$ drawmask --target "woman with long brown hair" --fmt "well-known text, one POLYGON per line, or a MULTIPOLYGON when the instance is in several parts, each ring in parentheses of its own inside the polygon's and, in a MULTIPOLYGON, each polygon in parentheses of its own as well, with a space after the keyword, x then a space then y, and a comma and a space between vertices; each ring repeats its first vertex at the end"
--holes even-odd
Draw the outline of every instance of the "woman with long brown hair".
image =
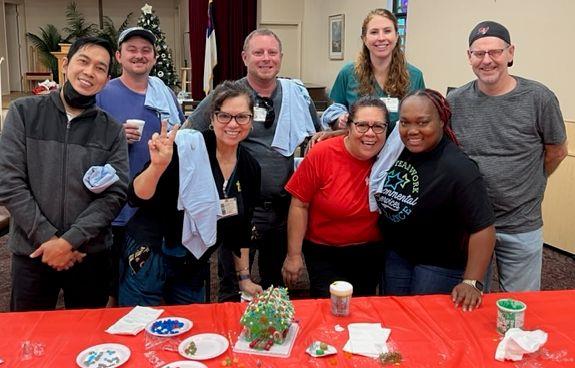
POLYGON ((330 92, 330 97, 335 103, 326 110, 322 119, 322 123, 336 129, 344 129, 348 116, 347 109, 360 97, 366 95, 376 96, 383 99, 389 111, 391 125, 397 121, 399 101, 410 91, 425 88, 422 71, 407 63, 401 45, 397 19, 391 12, 385 9, 374 9, 368 13, 363 22, 361 37, 363 45, 355 63, 348 63, 340 71, 330 92))

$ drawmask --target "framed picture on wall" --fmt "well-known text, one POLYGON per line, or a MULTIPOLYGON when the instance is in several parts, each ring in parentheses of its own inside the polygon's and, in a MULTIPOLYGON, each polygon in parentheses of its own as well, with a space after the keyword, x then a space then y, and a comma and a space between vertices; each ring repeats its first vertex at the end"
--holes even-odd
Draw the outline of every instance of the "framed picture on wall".
POLYGON ((334 60, 340 60, 344 59, 344 37, 345 29, 344 14, 339 14, 337 15, 329 16, 329 59, 334 60))

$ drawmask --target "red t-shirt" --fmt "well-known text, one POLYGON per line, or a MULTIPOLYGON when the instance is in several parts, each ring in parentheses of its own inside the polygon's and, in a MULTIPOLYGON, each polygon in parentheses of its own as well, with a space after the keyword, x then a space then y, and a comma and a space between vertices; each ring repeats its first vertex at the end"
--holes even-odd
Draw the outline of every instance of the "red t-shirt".
POLYGON ((348 152, 344 145, 344 137, 336 137, 317 144, 304 159, 286 185, 286 190, 301 201, 309 204, 308 225, 305 238, 312 242, 325 245, 342 246, 377 241, 382 238, 377 225, 378 213, 370 211, 368 202, 369 176, 373 160, 362 161, 355 158, 348 152))

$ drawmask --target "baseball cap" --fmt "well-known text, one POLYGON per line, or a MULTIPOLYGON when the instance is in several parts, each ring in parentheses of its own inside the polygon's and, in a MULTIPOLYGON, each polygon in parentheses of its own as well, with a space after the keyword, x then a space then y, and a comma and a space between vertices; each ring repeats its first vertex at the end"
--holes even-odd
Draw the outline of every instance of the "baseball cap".
POLYGON ((144 28, 140 27, 133 27, 123 30, 118 39, 118 47, 125 41, 130 38, 135 36, 139 36, 147 40, 154 45, 155 45, 156 38, 154 34, 150 31, 144 28))
MULTIPOLYGON (((506 27, 496 22, 492 21, 482 21, 474 27, 469 36, 469 46, 478 39, 485 37, 495 37, 499 38, 504 41, 508 44, 511 44, 509 32, 506 27)), ((513 60, 508 62, 507 66, 510 67, 513 65, 513 60)))
POLYGON ((496 37, 501 39, 507 43, 511 45, 510 35, 507 29, 502 25, 496 22, 490 21, 482 21, 474 27, 469 36, 469 47, 476 40, 485 37, 496 37))

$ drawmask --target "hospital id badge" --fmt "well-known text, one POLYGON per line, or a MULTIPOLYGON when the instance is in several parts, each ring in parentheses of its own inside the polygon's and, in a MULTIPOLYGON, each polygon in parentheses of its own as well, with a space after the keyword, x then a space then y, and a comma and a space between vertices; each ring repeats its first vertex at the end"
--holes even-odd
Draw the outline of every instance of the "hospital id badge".
POLYGON ((224 218, 234 216, 238 214, 237 198, 225 198, 220 200, 221 211, 222 213, 222 218, 224 218))
POLYGON ((267 109, 259 107, 254 107, 254 116, 253 120, 259 122, 265 122, 267 114, 267 109))
POLYGON ((398 112, 399 104, 399 100, 398 98, 390 97, 382 97, 381 99, 385 104, 388 111, 392 113, 396 113, 398 112))

